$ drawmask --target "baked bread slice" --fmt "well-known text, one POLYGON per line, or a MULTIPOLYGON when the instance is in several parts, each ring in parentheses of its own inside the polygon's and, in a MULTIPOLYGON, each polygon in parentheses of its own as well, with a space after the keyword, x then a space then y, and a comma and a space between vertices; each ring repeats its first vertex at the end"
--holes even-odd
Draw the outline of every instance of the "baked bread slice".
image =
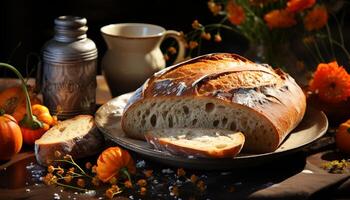
POLYGON ((242 132, 245 136, 244 151, 254 153, 262 153, 275 151, 291 130, 295 128, 304 116, 306 105, 306 99, 304 93, 291 76, 278 69, 273 69, 267 65, 254 63, 244 58, 234 54, 219 53, 201 56, 167 68, 155 74, 140 87, 131 98, 124 110, 122 121, 122 128, 129 137, 145 140, 144 134, 155 129, 178 128, 216 128, 242 132))
POLYGON ((228 157, 232 158, 237 155, 241 150, 243 146, 245 140, 244 135, 240 132, 235 132, 230 130, 216 129, 184 128, 173 128, 169 129, 158 129, 149 131, 144 135, 149 144, 153 145, 155 149, 171 153, 172 154, 191 157, 191 156, 196 157, 223 158, 228 157))
POLYGON ((59 151, 63 157, 66 153, 70 155, 75 159, 90 156, 98 153, 102 147, 104 142, 103 136, 99 133, 97 128, 95 124, 93 116, 89 115, 79 115, 75 117, 61 122, 60 122, 55 126, 50 129, 39 139, 35 141, 35 152, 36 158, 39 164, 44 165, 49 165, 53 160, 58 159, 55 155, 55 151, 59 151))

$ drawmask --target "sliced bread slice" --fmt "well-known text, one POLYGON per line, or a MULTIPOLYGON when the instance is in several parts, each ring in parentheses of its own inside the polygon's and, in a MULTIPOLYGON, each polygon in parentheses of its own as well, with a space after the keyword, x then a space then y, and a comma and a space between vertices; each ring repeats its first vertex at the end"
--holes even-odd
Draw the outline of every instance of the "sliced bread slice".
POLYGON ((99 152, 104 142, 103 137, 99 132, 95 124, 93 116, 87 115, 79 115, 75 117, 61 122, 60 122, 55 126, 50 129, 39 139, 35 141, 35 152, 36 158, 39 164, 45 165, 49 165, 54 160, 59 158, 55 157, 55 151, 59 151, 63 157, 66 153, 70 155, 74 158, 81 158, 93 155, 99 152))
POLYGON ((233 157, 237 155, 241 150, 244 144, 245 140, 244 135, 240 132, 236 132, 228 130, 220 129, 213 129, 191 128, 173 128, 169 129, 157 129, 149 131, 144 135, 146 139, 155 149, 168 152, 172 154, 184 156, 220 158, 233 157))

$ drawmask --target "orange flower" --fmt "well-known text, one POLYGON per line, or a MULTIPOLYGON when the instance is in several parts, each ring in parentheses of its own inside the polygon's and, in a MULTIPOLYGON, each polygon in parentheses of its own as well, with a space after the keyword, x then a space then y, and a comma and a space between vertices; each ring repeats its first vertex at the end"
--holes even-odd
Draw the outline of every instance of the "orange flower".
POLYGON ((147 191, 148 190, 144 187, 141 187, 140 190, 140 195, 144 196, 145 194, 146 196, 147 191))
POLYGON ((222 41, 222 38, 220 34, 218 32, 216 35, 215 33, 214 40, 214 41, 218 43, 222 41))
POLYGON ((192 28, 195 29, 200 29, 202 27, 202 23, 201 25, 198 20, 194 20, 192 23, 192 28))
POLYGON ((198 177, 196 175, 192 174, 190 178, 190 179, 192 183, 196 183, 198 179, 198 177))
POLYGON ((199 45, 198 42, 194 41, 190 41, 189 43, 189 47, 190 49, 194 49, 199 45))
POLYGON ((234 2, 235 1, 230 1, 227 5, 226 7, 228 18, 231 23, 235 25, 239 25, 242 24, 245 19, 245 13, 242 7, 234 2))
POLYGON ((153 172, 153 170, 146 170, 142 172, 144 173, 144 175, 148 178, 152 176, 153 172))
POLYGON ((296 24, 297 23, 294 17, 294 14, 289 12, 285 10, 272 10, 272 11, 268 13, 264 16, 264 20, 265 20, 267 24, 270 29, 277 28, 287 28, 292 26, 296 24))
POLYGON ((182 168, 178 168, 177 170, 177 174, 179 177, 187 175, 186 174, 186 173, 184 169, 182 168))
POLYGON ((338 66, 338 63, 335 61, 327 64, 323 63, 319 64, 316 71, 315 71, 313 80, 310 83, 310 90, 318 94, 319 98, 325 102, 336 103, 346 100, 350 95, 350 76, 342 66, 338 66))
POLYGON ((321 28, 325 26, 328 20, 328 16, 327 9, 323 6, 320 6, 316 7, 308 13, 304 19, 304 23, 305 27, 308 31, 316 30, 321 28))
POLYGON ((201 38, 206 40, 210 40, 211 38, 211 34, 207 32, 202 32, 201 34, 201 38))
POLYGON ((296 12, 301 11, 303 10, 311 7, 315 4, 316 0, 289 0, 287 4, 287 10, 290 12, 296 12))
POLYGON ((124 182, 124 186, 127 188, 132 188, 133 186, 131 181, 128 180, 124 182))
POLYGON ((216 3, 212 0, 208 1, 208 6, 209 10, 214 14, 212 15, 218 15, 222 9, 222 6, 221 5, 216 3))
POLYGON ((139 179, 136 184, 140 186, 141 187, 145 187, 147 185, 147 181, 144 179, 139 179))

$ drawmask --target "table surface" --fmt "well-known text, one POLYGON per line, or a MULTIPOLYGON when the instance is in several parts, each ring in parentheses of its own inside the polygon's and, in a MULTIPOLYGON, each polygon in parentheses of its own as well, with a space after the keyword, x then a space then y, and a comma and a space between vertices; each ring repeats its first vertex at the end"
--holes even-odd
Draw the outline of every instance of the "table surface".
MULTIPOLYGON (((284 157, 276 159, 266 163, 253 167, 224 171, 201 171, 190 169, 185 169, 187 178, 194 174, 204 181, 206 187, 205 191, 199 191, 197 187, 185 178, 176 176, 177 169, 151 161, 132 152, 130 153, 136 162, 139 174, 134 177, 141 177, 142 171, 152 169, 154 175, 147 179, 147 192, 145 196, 140 195, 136 189, 132 190, 127 190, 120 195, 115 199, 223 199, 265 199, 269 199, 273 197, 266 194, 265 190, 270 188, 289 179, 299 175, 306 170, 310 170, 310 166, 313 166, 312 170, 317 171, 322 174, 328 174, 320 166, 329 159, 318 155, 323 155, 330 150, 332 153, 335 148, 332 133, 328 132, 325 137, 300 151, 284 157), (174 185, 178 186, 180 195, 178 197, 173 195, 170 190, 174 185)), ((46 169, 37 164, 32 147, 28 146, 24 146, 21 152, 15 156, 9 161, 4 161, 0 162, 0 199, 101 199, 105 198, 104 194, 105 188, 101 187, 86 193, 82 193, 57 187, 44 185, 39 178, 46 174, 46 169)), ((107 84, 102 76, 98 76, 97 103, 101 105, 111 99, 107 84)), ((327 190, 326 193, 319 192, 315 195, 311 195, 309 199, 317 199, 321 197, 338 198, 337 190, 327 190)), ((82 163, 89 161, 95 164, 97 155, 78 161, 82 163)), ((10 85, 13 84, 13 80, 3 79, 0 82, 10 85)), ((106 141, 106 147, 116 145, 111 142, 106 141)), ((305 196, 301 195, 304 198, 292 198, 295 199, 305 199, 305 196)))

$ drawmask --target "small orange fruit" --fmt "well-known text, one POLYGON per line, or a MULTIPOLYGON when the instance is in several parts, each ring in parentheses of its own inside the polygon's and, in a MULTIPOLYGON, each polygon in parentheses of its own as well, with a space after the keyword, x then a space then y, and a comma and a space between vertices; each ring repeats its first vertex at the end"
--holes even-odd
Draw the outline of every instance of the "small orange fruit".
POLYGON ((335 137, 336 145, 340 151, 344 152, 345 153, 350 154, 350 119, 340 125, 337 130, 335 137))

